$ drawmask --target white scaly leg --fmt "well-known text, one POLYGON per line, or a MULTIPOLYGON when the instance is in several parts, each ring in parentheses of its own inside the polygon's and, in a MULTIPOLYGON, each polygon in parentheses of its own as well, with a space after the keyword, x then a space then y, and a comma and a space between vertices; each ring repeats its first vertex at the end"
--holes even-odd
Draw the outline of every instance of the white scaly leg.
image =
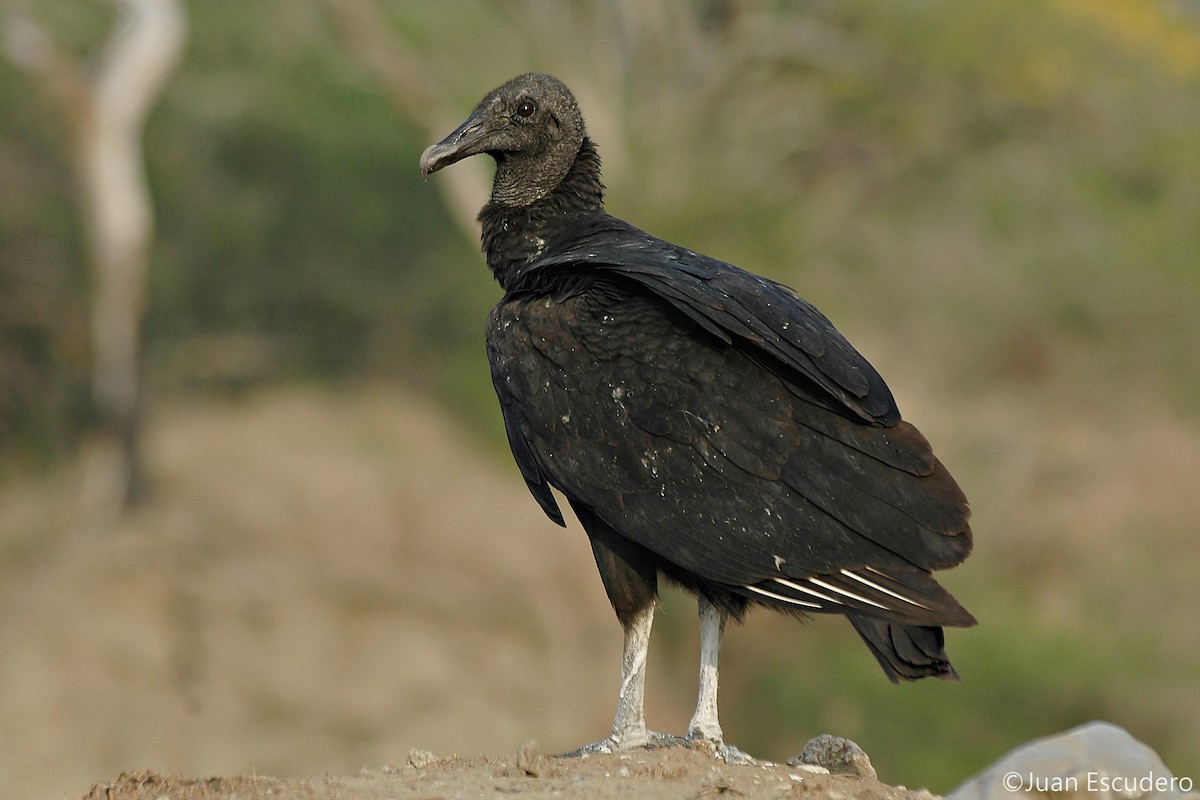
POLYGON ((655 608, 651 602, 645 609, 637 614, 626 628, 622 661, 622 674, 616 714, 613 723, 611 741, 615 749, 622 750, 645 746, 651 742, 646 726, 644 711, 646 668, 649 642, 655 608))
POLYGON ((719 676, 718 663, 726 618, 726 614, 701 595, 698 599, 700 631, 700 663, 698 699, 696 709, 689 725, 688 736, 689 740, 706 740, 720 745, 724 740, 718 718, 717 696, 719 676))
POLYGON ((700 665, 698 699, 696 709, 689 725, 687 740, 693 743, 700 742, 710 747, 716 756, 731 764, 754 764, 756 760, 734 747, 724 743, 722 730, 719 722, 717 700, 719 677, 719 656, 727 614, 700 594, 698 602, 698 609, 700 628, 700 665))
POLYGON ((651 604, 634 616, 624 631, 625 636, 622 663, 622 673, 616 713, 610 737, 565 755, 569 757, 599 752, 603 753, 653 747, 677 746, 687 744, 682 738, 649 731, 645 723, 644 707, 647 655, 655 605, 651 604))

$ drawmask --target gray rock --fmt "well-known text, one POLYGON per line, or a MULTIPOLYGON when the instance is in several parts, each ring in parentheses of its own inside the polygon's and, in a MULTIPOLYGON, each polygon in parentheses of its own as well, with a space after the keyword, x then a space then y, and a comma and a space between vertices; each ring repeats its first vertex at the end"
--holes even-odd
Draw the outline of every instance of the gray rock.
POLYGON ((788 761, 790 766, 815 766, 822 767, 833 774, 853 775, 864 778, 877 779, 876 772, 868 757, 859 745, 850 740, 828 734, 823 734, 810 740, 805 746, 799 757, 788 761))
POLYGON ((1170 800, 1200 800, 1200 793, 1196 795, 1193 776, 1173 776, 1155 752, 1118 726, 1105 722, 1091 722, 1061 734, 1022 745, 953 791, 947 800, 1043 800, 1050 796, 1063 800, 1071 798, 1170 800))

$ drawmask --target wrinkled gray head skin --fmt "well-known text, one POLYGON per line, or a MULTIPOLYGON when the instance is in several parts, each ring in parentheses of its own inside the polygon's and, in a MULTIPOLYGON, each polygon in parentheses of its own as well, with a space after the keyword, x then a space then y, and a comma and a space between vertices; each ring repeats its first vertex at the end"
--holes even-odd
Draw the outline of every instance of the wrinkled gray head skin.
POLYGON ((497 166, 491 202, 512 206, 529 205, 552 191, 568 172, 585 137, 585 127, 577 102, 568 88, 556 78, 540 73, 529 73, 517 77, 488 93, 464 123, 440 142, 426 149, 420 158, 420 170, 423 177, 470 156, 485 153, 496 159, 497 166))

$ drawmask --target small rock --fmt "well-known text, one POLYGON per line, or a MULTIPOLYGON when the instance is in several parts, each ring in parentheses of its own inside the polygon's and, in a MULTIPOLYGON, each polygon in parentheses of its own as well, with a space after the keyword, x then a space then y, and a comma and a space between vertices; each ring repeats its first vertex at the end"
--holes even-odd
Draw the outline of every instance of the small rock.
POLYGON ((787 762, 791 766, 815 765, 826 769, 833 774, 853 775, 865 779, 877 779, 877 774, 865 752, 855 743, 847 739, 827 734, 823 734, 810 740, 806 745, 800 756, 787 762))
POLYGON ((539 742, 534 738, 521 744, 517 751, 516 760, 517 767, 532 777, 544 777, 550 772, 551 764, 543 752, 539 742))
POLYGON ((411 766, 418 769, 422 769, 434 764, 439 760, 436 755, 429 751, 424 749, 414 748, 409 753, 407 762, 411 766))

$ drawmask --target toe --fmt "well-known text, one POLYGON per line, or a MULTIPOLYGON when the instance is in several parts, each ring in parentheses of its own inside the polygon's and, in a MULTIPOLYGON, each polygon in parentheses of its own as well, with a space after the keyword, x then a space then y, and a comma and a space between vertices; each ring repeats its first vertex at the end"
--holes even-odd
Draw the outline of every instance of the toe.
POLYGON ((758 763, 755 759, 739 749, 726 743, 719 738, 713 738, 702 736, 697 736, 694 731, 687 740, 691 747, 705 750, 715 758, 719 759, 731 765, 754 765, 758 763))

